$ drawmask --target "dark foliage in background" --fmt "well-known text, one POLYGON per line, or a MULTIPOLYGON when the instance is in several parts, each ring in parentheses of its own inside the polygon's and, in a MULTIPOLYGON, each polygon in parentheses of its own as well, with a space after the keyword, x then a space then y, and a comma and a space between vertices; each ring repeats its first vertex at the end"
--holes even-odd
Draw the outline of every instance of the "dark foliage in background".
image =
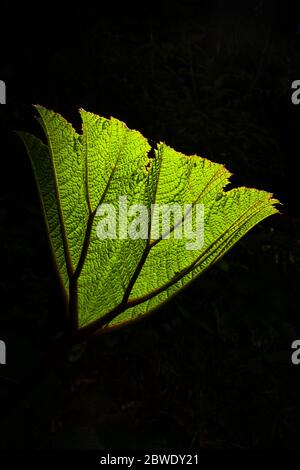
POLYGON ((300 126, 300 108, 291 104, 291 82, 300 78, 300 37, 295 34, 300 12, 285 4, 257 1, 241 5, 216 0, 208 2, 162 2, 160 13, 133 11, 126 5, 118 15, 115 11, 82 13, 79 7, 61 9, 58 16, 54 7, 34 14, 21 5, 14 13, 12 26, 1 17, 1 50, 0 78, 7 83, 7 105, 0 107, 1 129, 1 213, 0 238, 2 247, 0 337, 6 341, 8 365, 0 369, 1 428, 0 448, 99 448, 190 448, 300 448, 299 370, 291 362, 291 342, 299 337, 300 220, 298 188, 299 172, 297 143, 300 126), (282 216, 274 216, 258 226, 219 263, 184 292, 153 316, 131 327, 79 346, 66 356, 56 357, 53 340, 64 328, 60 294, 52 266, 32 172, 24 149, 11 130, 18 129, 38 132, 30 103, 39 103, 60 112, 80 128, 77 111, 79 106, 105 116, 115 116, 140 131, 153 142, 162 140, 185 153, 196 153, 222 163, 233 173, 232 183, 270 190, 283 202, 282 216))

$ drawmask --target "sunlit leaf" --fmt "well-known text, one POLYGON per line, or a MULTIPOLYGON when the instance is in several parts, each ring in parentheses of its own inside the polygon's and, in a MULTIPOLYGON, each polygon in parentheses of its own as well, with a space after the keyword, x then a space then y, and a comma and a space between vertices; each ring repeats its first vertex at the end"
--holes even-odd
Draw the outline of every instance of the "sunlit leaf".
POLYGON ((223 166, 196 155, 187 156, 160 142, 153 153, 148 142, 138 131, 129 129, 123 122, 113 118, 106 119, 80 109, 82 121, 82 133, 78 134, 62 116, 37 105, 39 119, 47 138, 47 144, 27 133, 20 133, 30 156, 38 186, 53 255, 67 304, 70 327, 74 333, 79 331, 94 332, 102 328, 110 328, 136 319, 157 308, 224 255, 238 240, 260 221, 278 211, 274 205, 277 201, 267 192, 243 187, 224 191, 231 175, 223 166), (166 232, 164 216, 151 212, 152 205, 159 205, 165 215, 169 207, 178 208, 178 214, 170 217, 170 226, 166 232), (115 214, 114 222, 107 227, 107 207, 115 214), (140 220, 147 222, 141 231, 140 220), (185 230, 190 220, 190 232, 185 230))

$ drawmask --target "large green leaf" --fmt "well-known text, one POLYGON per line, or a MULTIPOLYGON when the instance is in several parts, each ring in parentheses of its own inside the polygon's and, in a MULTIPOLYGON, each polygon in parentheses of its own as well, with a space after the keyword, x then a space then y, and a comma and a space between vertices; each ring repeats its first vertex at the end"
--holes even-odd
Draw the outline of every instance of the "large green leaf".
POLYGON ((274 205, 277 201, 267 192, 243 187, 224 192, 224 187, 228 184, 230 173, 221 165, 195 155, 187 156, 176 151, 163 143, 159 143, 153 154, 147 141, 138 131, 128 129, 124 123, 114 118, 106 119, 80 109, 83 126, 81 135, 61 116, 40 106, 36 106, 40 116, 39 120, 47 137, 47 146, 37 138, 24 132, 20 133, 30 156, 38 186, 53 254, 67 303, 70 326, 73 332, 110 328, 138 318, 158 307, 224 255, 241 237, 260 221, 278 211, 274 205), (118 226, 117 238, 98 236, 107 221, 104 204, 113 208, 116 216, 115 225, 110 225, 112 232, 118 226), (165 217, 156 213, 151 219, 151 206, 158 204, 165 216, 171 205, 184 215, 170 216, 170 228, 165 232, 165 217), (191 237, 184 229, 188 221, 197 241, 199 226, 197 216, 203 215, 204 208, 204 237, 202 243, 192 243, 191 237), (137 233, 138 215, 147 214, 146 230, 133 238, 132 233, 137 233), (98 210, 103 207, 102 217, 98 210), (130 232, 132 237, 125 236, 130 232))

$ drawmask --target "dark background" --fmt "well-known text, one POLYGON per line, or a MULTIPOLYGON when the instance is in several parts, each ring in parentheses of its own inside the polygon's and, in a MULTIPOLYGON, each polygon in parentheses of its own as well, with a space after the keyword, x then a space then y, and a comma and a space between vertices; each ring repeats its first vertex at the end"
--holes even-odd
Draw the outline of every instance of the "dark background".
POLYGON ((7 104, 0 106, 1 129, 0 242, 1 249, 0 308, 0 338, 7 344, 7 365, 0 366, 0 449, 221 449, 300 448, 300 367, 291 363, 291 341, 300 339, 299 294, 300 267, 299 154, 300 107, 291 103, 291 83, 300 76, 300 8, 291 2, 174 1, 160 2, 159 8, 146 4, 141 8, 112 3, 66 7, 61 4, 31 7, 2 1, 0 20, 0 77, 7 85, 7 104), (31 103, 38 103, 60 112, 80 130, 79 107, 107 117, 112 115, 141 131, 152 143, 161 140, 187 154, 195 153, 224 164, 233 173, 232 184, 252 186, 270 191, 282 202, 281 215, 272 216, 254 229, 219 263, 171 302, 150 317, 130 327, 80 345, 66 355, 56 352, 55 339, 64 328, 61 298, 52 264, 31 167, 24 148, 12 130, 39 132, 31 103))

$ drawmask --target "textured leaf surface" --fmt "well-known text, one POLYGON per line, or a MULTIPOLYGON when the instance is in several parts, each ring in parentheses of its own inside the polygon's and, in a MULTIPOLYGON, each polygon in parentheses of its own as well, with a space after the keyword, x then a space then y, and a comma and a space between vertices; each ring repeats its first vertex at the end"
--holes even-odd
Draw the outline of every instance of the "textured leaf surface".
MULTIPOLYGON (((135 319, 158 307, 224 255, 240 238, 259 222, 277 211, 274 205, 277 201, 267 192, 243 187, 224 191, 231 174, 221 165, 195 155, 187 156, 178 152, 163 143, 159 143, 155 152, 155 159, 149 156, 150 147, 146 139, 137 131, 128 129, 124 123, 114 118, 106 119, 81 109, 82 134, 78 134, 62 116, 37 105, 41 123, 47 137, 47 145, 27 133, 20 133, 31 159, 38 185, 51 245, 60 278, 69 307, 69 316, 75 330, 94 330, 98 328, 109 328, 135 319), (181 208, 190 203, 190 215, 194 222, 198 203, 204 206, 204 245, 190 251, 186 247, 189 241, 184 232, 182 238, 176 238, 176 230, 183 227, 186 219, 183 215, 178 225, 172 218, 169 238, 152 238, 151 204, 177 205, 181 208), (143 205, 149 212, 147 237, 134 239, 122 237, 101 239, 97 236, 98 207, 104 203, 115 206, 118 228, 124 219, 119 211, 119 198, 127 196, 127 206, 143 205)), ((159 227, 164 233, 161 221, 159 227)))

